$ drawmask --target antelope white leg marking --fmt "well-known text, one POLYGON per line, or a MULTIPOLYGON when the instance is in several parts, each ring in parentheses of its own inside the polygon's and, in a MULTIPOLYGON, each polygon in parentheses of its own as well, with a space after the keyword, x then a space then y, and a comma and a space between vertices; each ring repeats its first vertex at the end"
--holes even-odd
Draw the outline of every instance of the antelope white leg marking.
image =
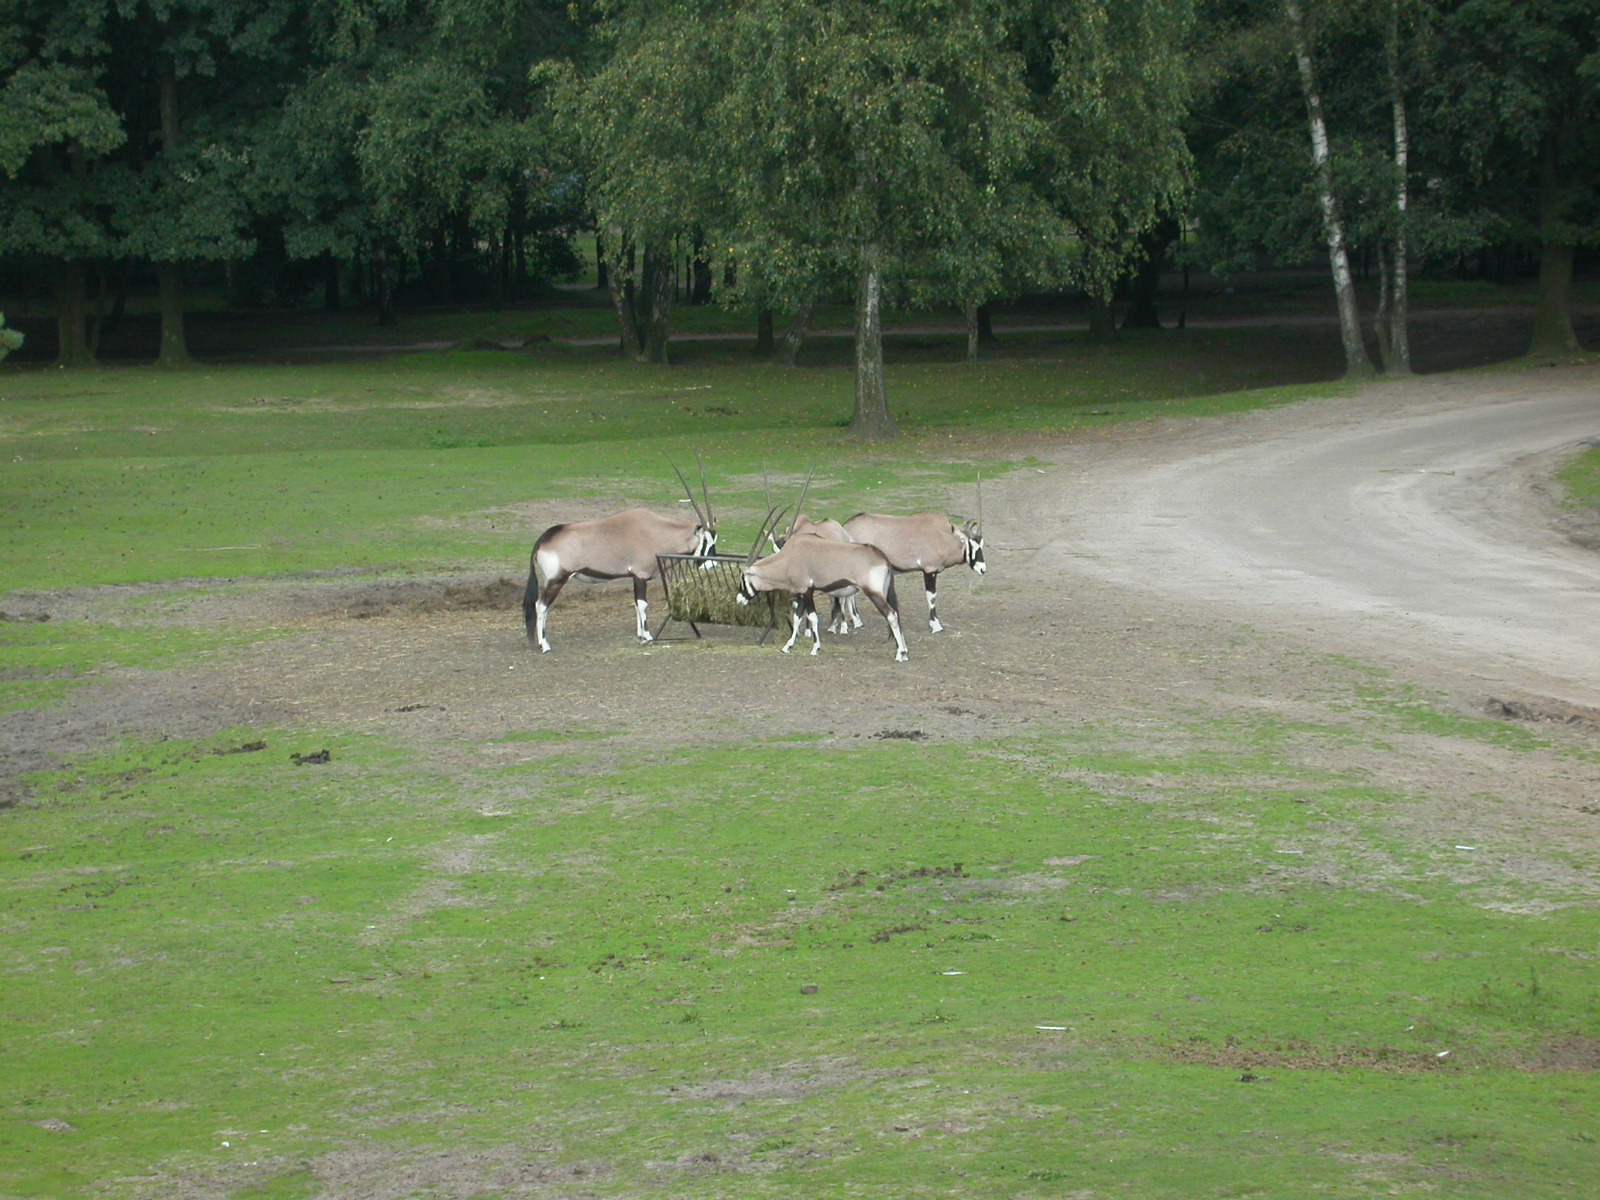
POLYGON ((897 649, 895 661, 900 662, 907 661, 909 656, 907 646, 903 635, 898 617, 892 610, 886 617, 896 642, 897 649))
POLYGON ((936 591, 930 589, 925 592, 929 612, 930 632, 935 633, 942 632, 943 628, 936 614, 936 591))
POLYGON ((799 635, 802 623, 797 601, 795 606, 791 611, 793 626, 791 636, 787 643, 781 647, 781 652, 788 654, 792 649, 799 635))
POLYGON ((820 649, 819 617, 813 606, 807 617, 811 632, 811 636, 814 642, 811 654, 815 655, 819 653, 820 649))
POLYGON ((855 597, 852 596, 846 600, 846 610, 854 628, 861 628, 864 624, 864 620, 860 615, 855 597))
POLYGON ((547 615, 550 607, 540 598, 536 600, 535 606, 536 616, 536 640, 542 652, 549 653, 552 648, 546 637, 547 615))
POLYGON ((637 624, 637 636, 642 643, 648 643, 653 641, 653 637, 648 628, 648 620, 647 616, 648 602, 644 600, 637 600, 636 604, 637 624))

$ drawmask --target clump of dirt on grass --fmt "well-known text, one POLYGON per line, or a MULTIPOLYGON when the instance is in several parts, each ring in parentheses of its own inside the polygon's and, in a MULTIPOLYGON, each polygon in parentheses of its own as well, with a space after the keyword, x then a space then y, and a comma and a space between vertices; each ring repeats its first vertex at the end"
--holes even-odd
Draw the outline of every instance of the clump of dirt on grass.
POLYGON ((456 612, 511 610, 520 607, 525 585, 503 577, 487 584, 447 585, 442 588, 424 582, 375 585, 368 588, 346 605, 346 612, 352 619, 367 619, 391 615, 421 615, 456 612))
POLYGON ((1545 1042, 1517 1064, 1520 1069, 1538 1073, 1589 1072, 1600 1070, 1600 1039, 1576 1035, 1570 1035, 1545 1042))

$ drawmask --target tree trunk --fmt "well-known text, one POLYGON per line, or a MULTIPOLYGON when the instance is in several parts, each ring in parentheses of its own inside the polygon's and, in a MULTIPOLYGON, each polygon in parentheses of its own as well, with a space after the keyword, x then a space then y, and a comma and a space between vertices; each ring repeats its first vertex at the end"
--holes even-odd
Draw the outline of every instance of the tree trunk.
POLYGON ((970 362, 978 361, 980 348, 979 319, 978 314, 981 306, 974 300, 969 300, 965 306, 966 344, 966 359, 970 362))
POLYGON ((386 247, 381 245, 374 249, 372 257, 373 281, 373 289, 377 313, 377 324, 381 327, 391 327, 397 325, 398 321, 395 307, 388 251, 386 247))
POLYGON ((1386 267, 1388 276, 1381 284, 1386 302, 1384 314, 1379 318, 1380 350, 1384 374, 1394 376, 1412 375, 1409 339, 1408 256, 1409 144, 1408 124, 1400 66, 1399 12, 1401 0, 1390 0, 1386 35, 1386 58, 1394 131, 1394 181, 1395 231, 1387 261, 1380 250, 1380 277, 1386 267))
POLYGON ((161 318, 161 334, 158 364, 165 367, 185 367, 192 363, 186 344, 183 266, 175 262, 158 262, 154 264, 157 277, 161 318))
POLYGON ((670 316, 674 293, 673 260, 669 243, 661 248, 647 248, 644 257, 644 279, 640 298, 645 306, 643 317, 643 346, 642 361, 660 364, 668 363, 668 345, 670 330, 670 316))
POLYGON ((689 303, 697 307, 709 304, 712 298, 713 273, 707 253, 703 231, 696 229, 692 238, 692 254, 690 269, 689 303))
POLYGON ((1580 347, 1571 319, 1571 298, 1574 250, 1569 240, 1557 236, 1558 223, 1562 215, 1561 192, 1557 169, 1557 146, 1555 135, 1547 135, 1541 150, 1539 177, 1541 236, 1539 287, 1533 332, 1527 356, 1540 358, 1557 357, 1578 352, 1580 347))
MULTIPOLYGON (((177 367, 189 365, 191 361, 186 344, 183 272, 179 262, 155 262, 160 299, 161 333, 158 366, 177 367)), ((176 74, 167 70, 159 78, 159 104, 163 146, 168 153, 175 151, 181 138, 176 74)))
POLYGON ((1370 378, 1374 370, 1363 340, 1340 209, 1335 194, 1330 151, 1320 92, 1316 80, 1303 17, 1299 0, 1283 0, 1289 17, 1296 59, 1307 109, 1314 170, 1335 289, 1348 378, 1370 378))
POLYGON ((801 303, 790 326, 784 336, 777 360, 782 366, 793 367, 797 364, 797 357, 802 345, 809 333, 815 303, 809 299, 801 303))
POLYGON ((980 347, 988 349, 997 348, 1000 344, 999 340, 994 331, 993 326, 990 306, 986 303, 978 306, 977 314, 978 324, 978 338, 980 347))
POLYGON ((102 322, 100 330, 100 337, 110 336, 118 331, 125 316, 130 285, 131 265, 127 258, 118 258, 113 261, 110 271, 114 291, 111 309, 102 322))
POLYGON ((1158 308, 1161 274, 1168 247, 1178 236, 1180 228, 1177 218, 1167 217, 1157 223, 1139 237, 1140 259, 1129 281, 1129 305, 1122 323, 1122 329, 1162 329, 1158 308))
POLYGON ((757 332, 755 353, 758 358, 768 359, 774 356, 776 350, 773 313, 770 307, 763 305, 757 312, 757 332))
POLYGON ((1547 242, 1541 247, 1538 297, 1533 332, 1527 356, 1539 358, 1556 357, 1576 353, 1581 349, 1571 318, 1571 301, 1574 249, 1570 244, 1547 242))
POLYGON ((626 238, 619 236, 616 241, 616 251, 611 264, 611 297, 619 320, 622 349, 625 356, 636 361, 642 360, 642 344, 636 313, 636 290, 634 278, 635 250, 626 238))
POLYGON ((610 284, 607 259, 605 254, 603 236, 601 232, 597 229, 595 233, 596 270, 597 277, 596 290, 606 290, 610 284))
POLYGON ((896 430, 888 408, 882 341, 881 246, 869 242, 862 245, 855 334, 856 388, 855 410, 849 429, 857 437, 867 441, 884 440, 895 436, 896 430))
POLYGON ((86 324, 87 310, 87 271, 83 262, 60 261, 55 264, 52 273, 58 335, 57 366, 74 368, 94 365, 94 359, 89 347, 86 324))
POLYGON ((341 312, 342 302, 339 260, 329 251, 323 255, 323 274, 324 308, 328 313, 341 312))
POLYGON ((435 303, 440 304, 452 303, 451 268, 447 228, 442 223, 433 230, 431 252, 432 268, 430 272, 432 276, 431 290, 435 303))
POLYGON ((1090 295, 1089 341, 1093 344, 1111 344, 1118 340, 1113 301, 1110 296, 1090 295))
POLYGON ((1374 314, 1374 331, 1377 338, 1381 361, 1386 375, 1393 356, 1391 313, 1392 281, 1390 270, 1391 259, 1386 246, 1381 241, 1377 247, 1379 275, 1378 301, 1374 314))

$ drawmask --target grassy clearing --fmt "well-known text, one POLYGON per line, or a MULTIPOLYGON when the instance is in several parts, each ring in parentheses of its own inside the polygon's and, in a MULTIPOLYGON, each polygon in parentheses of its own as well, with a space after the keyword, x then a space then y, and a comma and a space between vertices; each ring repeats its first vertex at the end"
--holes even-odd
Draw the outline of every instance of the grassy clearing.
MULTIPOLYGON (((379 1147, 387 1168, 442 1155, 436 1169, 468 1171, 468 1155, 520 1154, 594 1195, 884 1194, 1205 1196, 1418 1193, 1445 1175, 1455 1197, 1556 1196, 1599 1169, 1592 1075, 1545 1071, 1600 1023, 1592 981, 1593 921, 1583 908, 1522 917, 1475 907, 1420 853, 1371 861, 1394 797, 1337 772, 1307 771, 1273 744, 1200 727, 1174 733, 1194 749, 1155 759, 1126 755, 1112 730, 957 745, 758 745, 635 762, 590 740, 516 764, 441 775, 424 754, 366 735, 241 729, 210 743, 143 746, 36 778, 30 804, 5 814, 14 851, 0 860, 6 930, 8 1114, 0 1130, 0 1194, 82 1196, 109 1178, 149 1195, 196 1171, 235 1195, 317 1195, 351 1141, 379 1147), (325 749, 331 762, 298 767, 289 754, 325 749)), ((530 744, 566 735, 530 728, 530 744)))
MULTIPOLYGON (((1121 728, 1002 732, 970 743, 786 740, 665 755, 628 750, 608 727, 502 730, 476 759, 340 728, 236 729, 203 742, 138 743, 34 776, 0 819, 0 997, 0 1197, 168 1196, 491 1195, 534 1187, 600 1196, 896 1195, 1192 1197, 1411 1194, 1560 1197, 1597 1172, 1595 933, 1579 900, 1453 844, 1404 845, 1390 822, 1409 800, 1326 765, 1343 745, 1423 737, 1460 753, 1548 754, 1545 739, 1454 715, 1376 678, 1333 708, 1341 724, 1204 721, 1165 730, 1166 755, 1121 728)), ((182 603, 260 586, 288 572, 520 568, 535 530, 519 507, 546 500, 676 503, 664 452, 686 465, 701 448, 733 548, 763 510, 761 468, 790 490, 819 462, 818 510, 894 500, 960 510, 975 466, 997 472, 1026 460, 1013 435, 1284 402, 1330 391, 1318 371, 1244 332, 1090 350, 1040 338, 995 363, 949 365, 947 344, 908 345, 890 380, 909 436, 889 449, 844 439, 850 382, 842 367, 776 372, 710 346, 661 371, 565 352, 427 354, 370 365, 0 374, 0 590, 47 609, 50 588, 199 579, 182 603)), ((0 691, 5 707, 44 706, 105 668, 200 666, 273 629, 192 628, 160 589, 94 601, 116 619, 0 623, 0 691)))
POLYGON ((566 495, 669 506, 681 495, 663 456, 688 464, 701 449, 718 503, 734 515, 728 544, 743 549, 762 512, 761 470, 796 489, 811 464, 827 465, 812 502, 858 510, 883 493, 941 508, 970 505, 971 470, 1003 470, 994 454, 972 453, 970 467, 949 463, 956 436, 1084 428, 1152 415, 1215 412, 1296 399, 1340 384, 1301 385, 1240 394, 1238 388, 1282 381, 1251 339, 1230 333, 1191 339, 1178 374, 1152 338, 1101 354, 956 366, 912 363, 899 366, 890 382, 909 436, 892 448, 864 448, 845 437, 850 378, 846 370, 786 371, 722 357, 674 368, 481 352, 410 356, 384 363, 215 369, 179 373, 134 369, 76 373, 12 372, 0 377, 0 494, 8 552, 0 566, 0 591, 191 577, 230 577, 345 568, 377 570, 523 561, 536 530, 507 507, 566 495))

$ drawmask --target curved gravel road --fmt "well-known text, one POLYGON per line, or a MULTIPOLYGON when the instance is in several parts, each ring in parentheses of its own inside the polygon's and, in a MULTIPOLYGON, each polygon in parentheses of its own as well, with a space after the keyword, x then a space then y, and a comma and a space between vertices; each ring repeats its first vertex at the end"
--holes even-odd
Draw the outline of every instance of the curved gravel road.
POLYGON ((1445 376, 1374 385, 1354 395, 1250 414, 1219 429, 1190 429, 1134 444, 1132 457, 1087 453, 1074 465, 1060 499, 1071 517, 1065 540, 1041 548, 1037 566, 1081 572, 1212 609, 1260 627, 1295 633, 1319 647, 1391 664, 1413 675, 1452 675, 1496 696, 1521 692, 1600 710, 1600 556, 1559 533, 1538 485, 1563 458, 1600 439, 1600 369, 1578 366, 1520 372, 1445 376))

